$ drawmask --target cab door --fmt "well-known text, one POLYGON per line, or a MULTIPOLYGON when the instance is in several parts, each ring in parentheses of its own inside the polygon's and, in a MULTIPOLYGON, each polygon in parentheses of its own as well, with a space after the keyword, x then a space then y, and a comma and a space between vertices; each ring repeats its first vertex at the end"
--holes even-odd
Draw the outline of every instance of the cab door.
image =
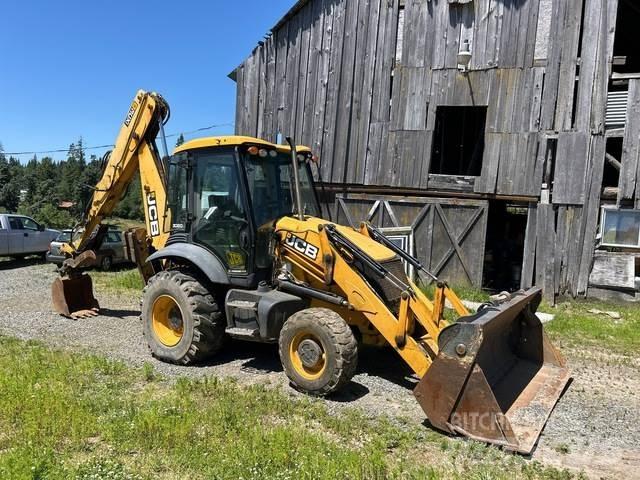
POLYGON ((24 234, 23 233, 24 249, 24 253, 39 253, 48 251, 49 241, 49 237, 47 233, 41 230, 39 225, 33 220, 27 217, 19 217, 21 221, 24 234))
POLYGON ((107 234, 100 249, 101 251, 104 250, 110 252, 112 255, 112 259, 114 263, 118 263, 124 259, 124 244, 120 232, 109 231, 107 234))
POLYGON ((7 234, 8 238, 8 255, 14 255, 25 253, 24 244, 25 234, 22 223, 21 218, 14 216, 9 216, 8 219, 9 225, 9 229, 7 234))

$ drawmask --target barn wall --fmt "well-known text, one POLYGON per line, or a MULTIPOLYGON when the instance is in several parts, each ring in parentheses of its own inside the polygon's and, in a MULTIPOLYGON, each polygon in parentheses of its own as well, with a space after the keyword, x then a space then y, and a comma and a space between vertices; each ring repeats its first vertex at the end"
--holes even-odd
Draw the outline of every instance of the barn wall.
MULTIPOLYGON (((236 70, 238 89, 236 132, 275 140, 279 132, 311 147, 321 157, 324 180, 337 185, 415 189, 433 195, 462 193, 486 197, 529 199, 532 205, 527 240, 529 259, 525 259, 523 284, 543 282, 550 293, 585 293, 597 226, 605 140, 604 122, 618 0, 471 0, 313 0, 300 4, 236 70), (487 106, 485 147, 480 176, 450 179, 430 173, 437 107, 442 106, 487 106), (468 73, 459 72, 456 56, 467 39, 473 51, 468 73)), ((625 196, 638 201, 634 183, 639 168, 632 159, 620 181, 625 196)), ((627 141, 636 149, 638 135, 631 133, 627 141)))

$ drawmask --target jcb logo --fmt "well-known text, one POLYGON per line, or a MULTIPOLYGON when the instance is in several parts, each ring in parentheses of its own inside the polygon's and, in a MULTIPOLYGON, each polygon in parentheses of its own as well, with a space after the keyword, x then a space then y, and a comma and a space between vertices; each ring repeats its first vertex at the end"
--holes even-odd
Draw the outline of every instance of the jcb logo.
POLYGON ((138 103, 134 101, 131 106, 124 123, 127 127, 130 125, 134 115, 138 107, 138 103))
POLYGON ((313 260, 317 260, 316 259, 320 250, 316 246, 312 245, 296 236, 289 233, 286 238, 285 242, 287 246, 291 247, 298 252, 308 257, 313 260))
POLYGON ((146 197, 148 218, 150 230, 150 234, 153 238, 160 235, 159 221, 159 217, 157 204, 155 192, 149 192, 146 197))

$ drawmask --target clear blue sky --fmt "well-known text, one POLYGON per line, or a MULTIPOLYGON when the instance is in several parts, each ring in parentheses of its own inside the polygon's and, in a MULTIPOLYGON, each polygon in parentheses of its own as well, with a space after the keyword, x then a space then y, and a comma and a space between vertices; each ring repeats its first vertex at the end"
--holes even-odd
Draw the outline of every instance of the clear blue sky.
MULTIPOLYGON (((113 143, 134 94, 138 88, 158 91, 170 102, 172 114, 166 133, 187 131, 213 124, 233 122, 235 107, 235 83, 226 77, 251 51, 262 37, 296 1, 292 0, 242 0, 238 1, 202 0, 171 2, 141 0, 79 1, 26 0, 1 2, 0 12, 0 140, 6 152, 41 150, 67 146, 81 136, 87 146, 113 143)), ((234 127, 226 127, 206 134, 232 133, 234 127)), ((54 159, 63 159, 65 154, 53 154, 54 159)))

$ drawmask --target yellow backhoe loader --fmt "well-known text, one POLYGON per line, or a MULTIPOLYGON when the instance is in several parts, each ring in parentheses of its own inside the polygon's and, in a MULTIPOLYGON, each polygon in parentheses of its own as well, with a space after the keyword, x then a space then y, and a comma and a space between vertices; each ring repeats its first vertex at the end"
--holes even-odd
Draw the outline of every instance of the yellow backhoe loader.
POLYGON ((562 358, 548 340, 535 313, 542 296, 538 288, 515 293, 501 303, 488 304, 471 314, 447 284, 431 275, 419 261, 401 250, 369 223, 354 229, 323 219, 310 170, 314 160, 308 148, 272 144, 255 138, 233 136, 197 139, 181 145, 167 162, 160 161, 154 139, 168 115, 168 107, 159 95, 140 91, 130 110, 84 221, 85 238, 66 248, 69 256, 53 289, 55 308, 65 316, 95 314, 98 308, 88 277, 77 272, 99 238, 101 220, 112 211, 137 169, 141 173, 147 228, 127 234, 129 246, 146 281, 142 304, 143 333, 153 355, 162 360, 186 365, 204 360, 221 349, 225 336, 256 342, 277 342, 284 371, 295 388, 313 395, 327 395, 347 384, 356 370, 359 343, 392 347, 420 379, 414 393, 432 425, 439 429, 529 454, 571 376, 562 358), (406 263, 437 287, 431 300, 405 273, 406 263), (454 322, 443 319, 447 299, 460 317, 454 322))

